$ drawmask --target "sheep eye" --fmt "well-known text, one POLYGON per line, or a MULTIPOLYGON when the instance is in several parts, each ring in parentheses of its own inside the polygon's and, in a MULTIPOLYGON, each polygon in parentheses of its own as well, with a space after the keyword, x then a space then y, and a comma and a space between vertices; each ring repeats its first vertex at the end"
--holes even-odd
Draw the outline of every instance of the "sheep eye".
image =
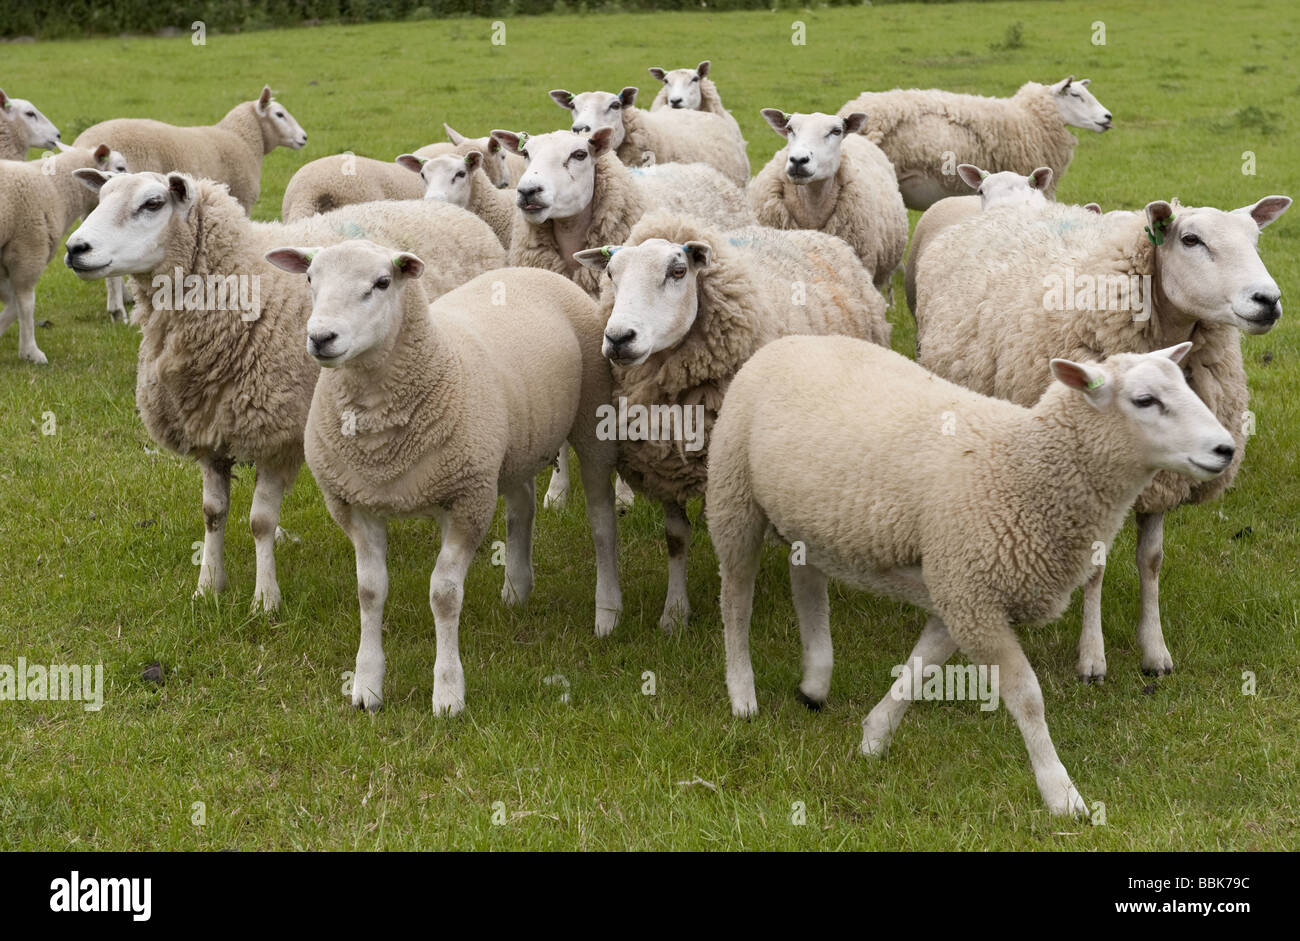
POLYGON ((1197 236, 1193 234, 1186 234, 1181 239, 1182 244, 1188 247, 1193 247, 1199 244, 1203 244, 1201 239, 1197 236))
POLYGON ((145 201, 140 208, 144 211, 155 212, 161 209, 165 202, 163 198, 159 196, 155 196, 145 201))
POLYGON ((465 171, 458 171, 453 178, 455 180, 462 179, 465 175, 465 171))
POLYGON ((27 111, 25 115, 31 118, 35 118, 36 116, 35 112, 33 111, 27 111))
POLYGON ((373 289, 381 290, 382 291, 387 289, 391 283, 391 278, 388 276, 383 276, 374 282, 373 289))
POLYGON ((1160 400, 1154 396, 1149 394, 1145 394, 1132 399, 1133 404, 1139 408, 1148 408, 1157 405, 1161 405, 1160 400))
POLYGON ((696 76, 692 78, 692 82, 694 83, 698 83, 699 82, 699 78, 700 77, 696 76))
POLYGON ((669 273, 673 280, 681 280, 686 275, 686 268, 683 266, 673 268, 669 273))
POLYGON ((610 110, 621 110, 621 101, 616 100, 610 104, 610 110))
POLYGON ((581 161, 586 159, 587 155, 586 151, 580 150, 575 150, 569 157, 574 160, 581 161))
POLYGON ((284 112, 281 111, 276 113, 276 117, 280 118, 284 118, 285 116, 284 112))
POLYGON ((843 133, 841 128, 835 128, 830 131, 830 136, 839 136, 843 133))

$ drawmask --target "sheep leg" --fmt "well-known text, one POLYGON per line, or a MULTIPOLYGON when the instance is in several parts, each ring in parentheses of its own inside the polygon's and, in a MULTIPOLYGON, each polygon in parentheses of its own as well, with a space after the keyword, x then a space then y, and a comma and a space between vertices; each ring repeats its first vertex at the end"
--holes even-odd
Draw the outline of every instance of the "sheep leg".
POLYGON ((120 277, 111 277, 106 279, 106 305, 111 321, 115 322, 120 319, 123 323, 127 323, 127 316, 125 308, 123 287, 124 279, 120 277))
POLYGON ((630 509, 635 504, 635 493, 632 487, 616 474, 614 478, 614 489, 616 506, 619 511, 630 509))
POLYGON ((382 706, 385 659, 382 644, 382 622, 388 587, 388 572, 386 562, 387 525, 384 519, 356 507, 346 509, 346 522, 340 518, 354 547, 356 563, 358 597, 360 610, 360 639, 352 685, 352 705, 373 712, 382 706))
POLYGON ((283 496, 296 476, 298 468, 272 467, 261 465, 256 467, 256 476, 250 516, 250 526, 255 544, 256 566, 256 578, 253 606, 260 604, 265 612, 270 613, 279 607, 281 595, 276 576, 276 566, 274 552, 275 538, 283 496))
POLYGON ((728 513, 725 519, 714 519, 713 524, 721 581, 720 606, 723 623, 726 663, 726 683, 733 715, 740 718, 750 717, 758 711, 749 642, 749 633, 755 584, 760 565, 766 519, 756 503, 748 502, 734 515, 728 513))
POLYGON ((17 303, 17 314, 19 330, 19 355, 21 359, 38 364, 48 364, 47 356, 38 348, 35 337, 34 311, 35 303, 35 290, 34 287, 13 292, 17 303))
POLYGON ((595 635, 599 637, 608 636, 616 627, 621 611, 621 590, 619 585, 617 557, 618 549, 616 515, 614 505, 614 489, 610 482, 610 468, 587 455, 580 455, 580 471, 584 492, 588 521, 596 553, 595 635))
POLYGON ((569 445, 565 441, 557 455, 556 467, 552 474, 547 491, 544 496, 543 505, 545 509, 560 509, 566 504, 569 491, 569 445))
POLYGON ((1140 582, 1141 615, 1138 630, 1138 638, 1142 653, 1142 668, 1145 673, 1159 675, 1171 673, 1174 667, 1162 633, 1159 605, 1159 576, 1163 558, 1163 513, 1136 513, 1136 522, 1138 533, 1137 557, 1140 582))
POLYGON ((6 279, 0 277, 0 334, 4 333, 13 323, 17 317, 19 308, 10 285, 6 279))
POLYGON ((230 474, 232 463, 228 460, 207 456, 198 459, 202 474, 203 488, 203 510, 205 522, 205 531, 198 584, 194 597, 198 598, 211 593, 219 593, 225 590, 227 582, 224 564, 224 535, 229 506, 230 474))
POLYGON ((452 716, 459 714, 464 708, 465 696, 464 674, 459 655, 458 637, 459 621, 464 595, 464 581, 475 552, 490 524, 495 501, 487 506, 486 519, 465 520, 450 513, 442 515, 442 543, 430 581, 430 604, 436 625, 436 653, 432 702, 435 715, 452 716))
POLYGON ((522 483, 506 488, 504 492, 507 514, 507 526, 505 580, 502 590, 502 599, 509 606, 523 605, 528 599, 534 586, 534 574, 532 558, 532 548, 535 511, 535 484, 531 478, 522 483))
POLYGON ((1085 585, 1083 595, 1082 624, 1078 648, 1076 671, 1081 681, 1088 683, 1103 683, 1106 675, 1106 662, 1101 620, 1101 596, 1105 567, 1097 566, 1092 576, 1085 585))
POLYGON ((689 618, 690 608, 686 587, 687 573, 687 554, 691 533, 691 527, 684 505, 664 500, 665 526, 668 554, 668 584, 666 602, 660 622, 661 629, 669 633, 677 626, 685 626, 689 618))
POLYGON ((922 688, 924 666, 931 665, 942 666, 958 648, 942 619, 936 615, 931 615, 899 675, 884 698, 877 704, 863 721, 862 753, 867 756, 880 756, 884 751, 912 701, 922 688))
POLYGON ((824 705, 829 691, 833 664, 833 651, 829 621, 828 580, 823 572, 803 562, 796 563, 792 557, 789 567, 793 601, 799 623, 802 645, 802 678, 799 688, 800 699, 811 709, 818 710, 824 705))

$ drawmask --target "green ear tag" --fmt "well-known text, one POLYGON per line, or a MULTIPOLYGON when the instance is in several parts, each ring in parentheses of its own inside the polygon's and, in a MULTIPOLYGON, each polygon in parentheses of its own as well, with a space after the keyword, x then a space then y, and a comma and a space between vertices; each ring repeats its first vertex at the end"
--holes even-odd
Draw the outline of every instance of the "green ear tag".
POLYGON ((1176 216, 1171 215, 1165 219, 1156 222, 1154 232, 1151 226, 1144 227, 1145 231, 1150 242, 1156 246, 1162 245, 1164 241, 1165 231, 1174 220, 1176 216))
POLYGON ((989 174, 987 171, 982 171, 981 169, 980 174, 980 179, 983 180, 988 178, 989 174))
POLYGON ((618 249, 615 246, 605 245, 600 250, 603 257, 608 258, 612 257, 612 254, 618 249))
POLYGON ((1105 377, 1100 375, 1090 380, 1087 387, 1090 391, 1102 387, 1105 383, 1105 377))
POLYGON ((526 155, 525 145, 529 137, 528 133, 520 131, 518 135, 517 149, 520 154, 526 155))
POLYGON ((309 264, 313 261, 317 252, 313 251, 311 252, 304 252, 304 256, 307 260, 309 264))

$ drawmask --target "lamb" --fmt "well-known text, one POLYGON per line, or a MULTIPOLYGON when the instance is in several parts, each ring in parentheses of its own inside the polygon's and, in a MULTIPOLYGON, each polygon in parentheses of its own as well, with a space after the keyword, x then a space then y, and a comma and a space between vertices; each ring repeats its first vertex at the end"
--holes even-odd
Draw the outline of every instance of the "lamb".
POLYGON ((651 156, 654 164, 703 162, 713 166, 739 187, 744 187, 749 181, 750 171, 745 141, 734 119, 710 112, 669 109, 647 112, 634 107, 638 88, 629 86, 617 94, 599 91, 574 94, 562 89, 552 90, 549 94, 556 104, 572 113, 572 132, 588 135, 605 127, 613 131, 611 146, 623 164, 643 167, 646 154, 651 156))
POLYGON ((1049 166, 1054 172, 1053 187, 1045 194, 1051 197, 1069 165, 1077 140, 1065 127, 1071 126, 1103 133, 1112 128, 1112 114, 1088 91, 1089 79, 1076 80, 1071 76, 1050 86, 1027 82, 1010 99, 958 94, 940 90, 897 89, 875 93, 868 92, 847 103, 839 112, 842 117, 854 112, 867 112, 868 124, 862 131, 885 152, 894 165, 903 199, 909 209, 924 210, 942 197, 963 194, 961 182, 950 170, 954 159, 987 168, 990 172, 1009 171, 1025 174, 1040 166, 1049 166))
POLYGON ((59 243, 75 221, 90 212, 96 200, 72 175, 76 169, 99 167, 114 172, 126 170, 122 155, 101 144, 94 149, 68 148, 61 153, 30 162, 0 161, 0 307, 0 335, 17 319, 19 326, 19 358, 42 365, 48 362, 35 339, 35 288, 40 276, 57 251, 59 243))
POLYGON ((484 169, 494 186, 501 189, 510 189, 516 186, 526 167, 526 161, 522 156, 506 151, 500 143, 490 136, 479 138, 467 138, 444 122, 443 126, 450 143, 441 142, 425 146, 413 152, 416 157, 429 158, 453 154, 464 156, 471 150, 477 150, 485 156, 484 169))
POLYGON ((58 148, 61 136, 56 126, 28 100, 9 97, 0 89, 0 160, 25 160, 30 148, 43 148, 51 151, 58 148))
MULTIPOLYGON (((862 754, 880 756, 908 707, 958 648, 978 666, 964 668, 963 688, 987 665, 992 695, 1002 700, 1022 731, 1040 793, 1052 814, 1086 815, 1088 809, 1057 754, 1045 722, 1042 690, 1012 628, 1057 619, 1090 570, 1094 543, 1110 543, 1137 494, 1162 470, 1208 482, 1232 464, 1234 439, 1188 386, 1177 366, 1191 343, 1144 355, 1117 354, 1096 365, 1053 358, 1049 368, 1055 379, 1032 409, 992 399, 939 379, 897 353, 846 337, 796 337, 776 341, 757 353, 736 375, 714 430, 707 495, 710 530, 719 561, 728 694, 734 716, 750 717, 758 710, 747 636, 764 534, 770 527, 791 549, 789 572, 804 652, 800 699, 816 708, 827 698, 832 668, 827 582, 832 577, 924 608, 930 617, 906 663, 890 672, 898 679, 863 722, 862 754), (1161 411, 1143 406, 1152 398, 1164 402, 1161 411)), ((997 708, 990 697, 980 708, 997 708)))
POLYGON ((399 155, 396 162, 400 167, 419 175, 424 198, 440 200, 460 207, 483 219, 492 229, 505 248, 509 248, 515 213, 514 199, 509 192, 494 187, 484 168, 484 158, 481 151, 474 149, 461 156, 447 155, 429 158, 408 154, 399 155))
MULTIPOLYGON (((76 138, 76 147, 95 146, 102 141, 123 154, 132 171, 177 172, 226 183, 232 196, 249 212, 259 197, 262 159, 279 145, 298 150, 306 145, 307 135, 291 114, 272 97, 271 89, 265 85, 257 99, 236 105, 216 125, 180 127, 148 119, 114 119, 91 126, 76 138)), ((111 319, 126 321, 125 300, 120 277, 107 281, 107 306, 111 319)))
MULTIPOLYGON (((1271 196, 1232 212, 1153 201, 1141 212, 1094 213, 1082 208, 1050 203, 1029 216, 1001 208, 982 213, 939 234, 927 250, 945 259, 944 266, 923 265, 917 285, 919 362, 950 381, 1027 406, 1035 402, 1050 382, 1042 362, 1054 355, 1076 358, 1148 350, 1190 339, 1195 346, 1182 365, 1195 392, 1234 435, 1237 461, 1212 482, 1195 482, 1170 474, 1159 475, 1136 502, 1141 609, 1138 633, 1144 671, 1164 675, 1174 667, 1161 630, 1158 595, 1164 513, 1186 503, 1199 503, 1219 496, 1234 480, 1248 434, 1248 394, 1238 332, 1265 334, 1281 316, 1280 291, 1257 254, 1258 232, 1290 207, 1289 197, 1271 196)), ((1077 669, 1084 681, 1102 681, 1106 668, 1100 618, 1101 566, 1084 591, 1083 624, 1077 669)))
POLYGON ((863 113, 852 113, 843 118, 819 113, 791 114, 769 108, 760 112, 775 132, 788 140, 787 146, 775 154, 748 186, 747 197, 761 224, 783 229, 816 229, 844 239, 855 251, 878 289, 889 286, 893 271, 901 265, 908 238, 908 218, 891 163, 881 150, 857 133, 867 119, 863 113))
POLYGON ((577 260, 594 271, 608 273, 600 300, 605 332, 603 350, 613 366, 615 398, 620 414, 650 416, 680 413, 677 428, 669 435, 637 432, 634 420, 620 437, 620 472, 635 490, 663 502, 669 560, 668 590, 660 625, 665 631, 688 621, 690 608, 686 587, 686 559, 691 530, 685 507, 688 499, 704 494, 709 435, 733 375, 754 352, 777 336, 805 333, 849 335, 887 346, 890 332, 883 299, 847 244, 832 236, 809 230, 785 231, 755 226, 723 232, 680 213, 658 211, 645 215, 622 244, 577 252, 577 260))
POLYGON ((1042 191, 1050 184, 1052 170, 1042 166, 1026 176, 1006 171, 991 174, 971 164, 962 164, 957 167, 959 177, 969 186, 977 191, 978 195, 956 196, 941 199, 924 212, 913 230, 905 267, 905 293, 909 310, 916 311, 915 285, 922 249, 937 233, 979 212, 998 205, 1041 206, 1047 201, 1042 191))
POLYGON ((285 189, 280 217, 286 222, 291 222, 348 205, 385 200, 413 200, 423 198, 424 186, 396 163, 346 153, 317 159, 304 165, 295 172, 285 189))
POLYGON ((429 597, 438 636, 432 702, 436 715, 455 715, 465 707, 465 682, 457 644, 466 573, 495 516, 498 492, 504 494, 508 509, 504 601, 512 606, 526 602, 534 585, 531 545, 535 509, 534 478, 567 438, 581 458, 589 521, 597 552, 596 634, 603 637, 614 628, 621 607, 616 568, 617 543, 611 477, 618 444, 597 437, 596 409, 609 401, 610 373, 600 354, 601 325, 591 299, 560 275, 529 269, 500 269, 475 279, 429 305, 418 281, 424 263, 412 253, 397 253, 368 241, 350 241, 317 252, 282 248, 266 256, 280 267, 312 276, 313 308, 305 329, 310 352, 323 367, 312 401, 305 441, 307 460, 332 515, 355 545, 362 635, 352 687, 353 704, 373 711, 380 708, 385 667, 380 630, 387 591, 386 522, 396 516, 436 516, 443 540, 431 578, 429 597))
POLYGON ((711 64, 709 60, 703 60, 694 69, 684 68, 667 71, 658 67, 648 68, 649 73, 664 85, 653 99, 650 110, 655 111, 666 108, 704 111, 730 117, 730 112, 723 106, 715 83, 708 76, 711 64))
POLYGON ((224 544, 231 466, 236 462, 254 463, 257 471, 250 521, 257 557, 254 603, 270 613, 278 607, 281 596, 275 573, 274 542, 282 495, 293 482, 303 459, 302 435, 318 367, 307 355, 302 335, 311 305, 307 283, 271 267, 261 256, 269 249, 286 243, 331 244, 362 235, 439 260, 425 269, 426 288, 436 296, 504 263, 504 253, 488 226, 459 208, 426 200, 390 201, 352 206, 290 224, 251 222, 223 184, 179 174, 136 173, 111 178, 84 169, 77 174, 89 186, 100 188, 100 204, 68 241, 65 263, 82 279, 135 274, 144 303, 137 305, 135 318, 143 333, 137 372, 137 406, 146 429, 158 444, 198 462, 202 471, 205 533, 197 596, 225 589, 224 544))

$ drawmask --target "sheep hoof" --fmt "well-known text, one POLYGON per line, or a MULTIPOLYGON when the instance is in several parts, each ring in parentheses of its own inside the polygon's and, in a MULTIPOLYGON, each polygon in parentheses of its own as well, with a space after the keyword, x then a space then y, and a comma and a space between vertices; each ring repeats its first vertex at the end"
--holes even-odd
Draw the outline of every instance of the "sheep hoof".
POLYGON ((800 702, 811 711, 818 712, 822 709, 825 704, 824 698, 820 700, 809 696, 801 689, 797 689, 797 695, 800 702))
POLYGON ((464 706, 463 698, 452 694, 442 693, 435 689, 432 700, 432 705, 435 716, 442 717, 453 717, 460 714, 463 710, 464 706))
POLYGON ((357 684, 354 688, 352 696, 352 703, 355 708, 374 714, 382 707, 382 695, 378 689, 374 689, 357 684))
POLYGON ((732 717, 744 719, 751 718, 758 713, 758 707, 755 699, 751 697, 743 699, 732 699, 732 717))
POLYGON ((552 492, 548 490, 543 499, 543 509, 563 509, 567 502, 568 496, 568 491, 558 491, 552 492))
POLYGON ((48 360, 44 353, 38 349, 20 352, 20 359, 36 364, 43 365, 48 365, 48 360))
POLYGON ((1154 676, 1161 676, 1171 674, 1174 669, 1172 658, 1166 649, 1153 655, 1143 655, 1142 672, 1147 675, 1154 676))
POLYGON ((1069 816, 1086 819, 1090 817, 1086 804, 1076 788, 1072 784, 1067 787, 1064 800, 1059 802, 1053 801, 1049 802, 1049 812, 1055 816, 1069 816))
POLYGON ((521 582, 517 584, 507 578, 501 593, 503 602, 510 607, 518 607, 524 605, 530 596, 533 585, 529 582, 521 582))
POLYGON ((278 587, 274 587, 266 590, 256 589, 251 606, 255 611, 260 607, 265 614, 271 615, 277 612, 280 605, 281 597, 278 587))
POLYGON ((659 622, 660 629, 664 632, 670 634, 677 630, 685 627, 689 618, 689 607, 684 605, 679 605, 666 608, 659 622))
POLYGON ((1080 656, 1076 666, 1076 671, 1080 681, 1086 684, 1095 684, 1100 685, 1104 683, 1107 670, 1107 666, 1104 654, 1100 657, 1090 657, 1080 656))
POLYGON ((619 609, 597 608, 595 619, 595 635, 602 638, 610 635, 617 625, 621 613, 619 609))
POLYGON ((1078 677, 1080 681, 1086 684, 1104 685, 1105 677, 1105 671, 1103 667, 1100 672, 1086 672, 1081 669, 1078 673, 1078 677))

